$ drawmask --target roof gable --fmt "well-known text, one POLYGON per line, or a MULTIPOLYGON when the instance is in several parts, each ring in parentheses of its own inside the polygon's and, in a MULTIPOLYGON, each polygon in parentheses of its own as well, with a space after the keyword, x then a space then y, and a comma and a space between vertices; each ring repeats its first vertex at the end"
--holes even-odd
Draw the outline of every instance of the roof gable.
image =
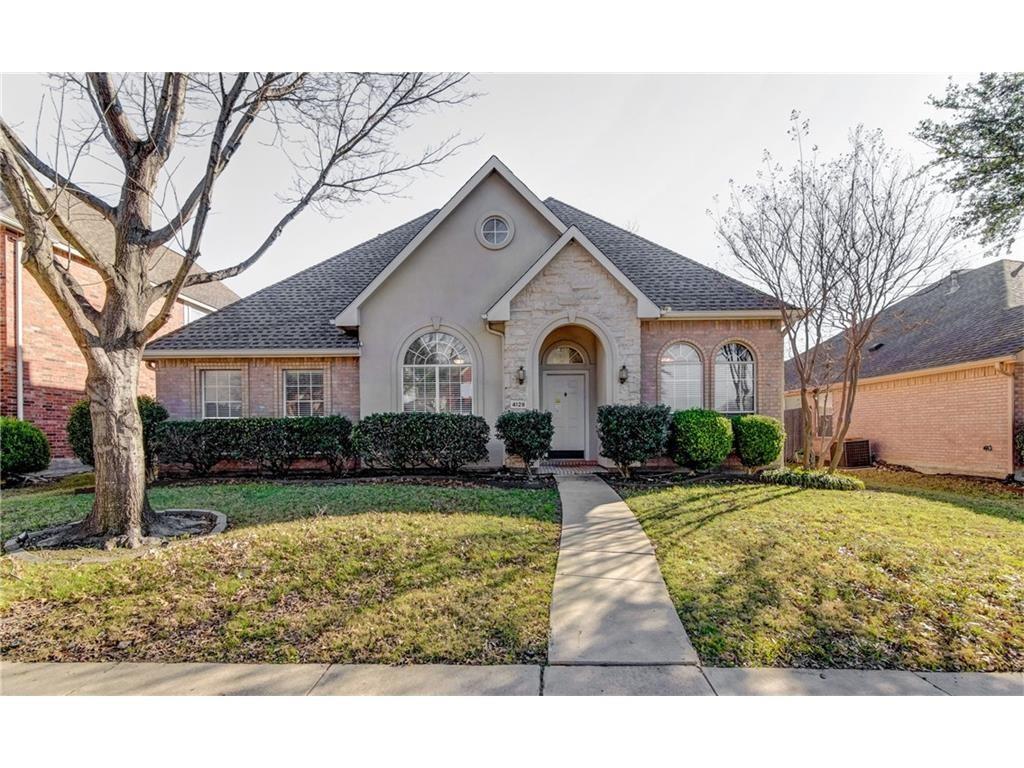
POLYGON ((449 216, 490 174, 497 173, 508 183, 559 232, 563 232, 567 227, 549 207, 545 204, 495 156, 491 156, 481 167, 394 258, 390 263, 343 308, 334 320, 336 325, 346 327, 359 326, 359 307, 449 216))
POLYGON ((495 303, 486 313, 485 318, 489 321, 498 322, 510 320, 511 301, 560 253, 572 242, 576 242, 607 270, 637 301, 637 314, 639 318, 652 319, 660 316, 660 310, 593 242, 574 225, 568 228, 541 256, 495 303))

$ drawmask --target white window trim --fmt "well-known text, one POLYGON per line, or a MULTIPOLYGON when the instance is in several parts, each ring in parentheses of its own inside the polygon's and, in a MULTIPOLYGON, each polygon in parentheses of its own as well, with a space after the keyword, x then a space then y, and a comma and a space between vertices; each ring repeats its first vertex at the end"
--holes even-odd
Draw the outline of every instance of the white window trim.
POLYGON ((477 374, 476 353, 462 336, 444 328, 438 328, 434 330, 424 330, 413 335, 403 347, 399 356, 398 376, 399 408, 400 412, 417 412, 456 413, 466 415, 477 414, 477 374), (451 364, 432 364, 420 363, 406 364, 405 360, 412 345, 421 338, 432 333, 445 334, 459 342, 465 350, 469 362, 461 365, 451 364), (460 411, 445 411, 437 410, 440 404, 440 379, 439 372, 440 368, 469 368, 471 393, 470 400, 470 409, 468 413, 460 411), (424 369, 434 369, 435 411, 407 411, 404 397, 405 389, 405 373, 407 368, 424 369))
POLYGON ((328 399, 327 382, 328 378, 327 371, 321 367, 314 367, 310 368, 281 368, 281 380, 282 416, 286 418, 304 418, 297 416, 290 416, 288 413, 287 386, 287 375, 290 373, 320 373, 322 378, 321 382, 323 410, 321 416, 328 416, 328 399))
POLYGON ((476 227, 476 236, 479 243, 489 250, 499 250, 505 248, 512 242, 515 232, 514 224, 510 216, 504 212, 498 211, 490 211, 482 216, 478 221, 476 227), (508 229, 507 237, 500 243, 490 243, 484 236, 483 231, 483 227, 486 222, 493 218, 497 218, 502 220, 506 225, 508 229))
POLYGON ((666 344, 658 355, 657 382, 659 404, 667 405, 675 411, 684 409, 679 409, 666 401, 666 394, 662 376, 664 366, 696 366, 699 374, 697 380, 699 386, 698 399, 698 404, 689 408, 704 408, 706 403, 705 392, 706 375, 704 359, 698 347, 689 341, 681 340, 666 344), (672 348, 680 345, 684 345, 691 348, 697 356, 696 363, 683 361, 678 362, 664 363, 661 358, 672 348))
MULTIPOLYGON (((200 399, 199 408, 201 420, 232 420, 244 417, 245 413, 245 390, 242 372, 241 368, 204 368, 200 370, 200 399), (210 416, 206 415, 206 407, 207 402, 206 393, 206 375, 209 373, 236 373, 239 377, 240 392, 239 407, 239 416, 210 416)), ((212 401, 215 402, 221 402, 234 403, 233 399, 228 401, 212 401)))
POLYGON ((753 347, 745 342, 735 340, 723 343, 716 349, 713 363, 712 400, 712 405, 715 410, 724 415, 734 416, 741 415, 749 415, 758 413, 758 384, 757 380, 758 370, 758 360, 753 347), (741 363, 752 367, 752 406, 750 410, 719 410, 717 402, 718 365, 732 365, 728 361, 719 362, 718 357, 724 347, 733 344, 744 347, 750 353, 752 360, 741 363))

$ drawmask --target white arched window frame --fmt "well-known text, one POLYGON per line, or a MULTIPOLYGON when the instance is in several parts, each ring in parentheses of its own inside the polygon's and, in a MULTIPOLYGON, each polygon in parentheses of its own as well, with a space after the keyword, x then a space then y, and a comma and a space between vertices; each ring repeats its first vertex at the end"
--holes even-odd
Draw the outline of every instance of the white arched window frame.
POLYGON ((544 362, 548 365, 586 365, 588 361, 586 355, 583 350, 574 343, 564 342, 557 342, 550 347, 545 356, 544 362))
POLYGON ((661 403, 668 406, 674 411, 703 407, 703 383, 704 379, 703 364, 698 352, 693 345, 683 342, 670 344, 662 353, 659 360, 659 399, 661 403))
POLYGON ((718 352, 715 361, 715 372, 714 395, 715 410, 725 414, 742 414, 755 412, 756 404, 756 365, 753 353, 746 345, 738 342, 726 343, 718 352))
POLYGON ((403 356, 402 377, 402 408, 408 412, 444 412, 473 414, 473 362, 467 346, 459 339, 448 333, 438 331, 426 333, 413 340, 403 356))

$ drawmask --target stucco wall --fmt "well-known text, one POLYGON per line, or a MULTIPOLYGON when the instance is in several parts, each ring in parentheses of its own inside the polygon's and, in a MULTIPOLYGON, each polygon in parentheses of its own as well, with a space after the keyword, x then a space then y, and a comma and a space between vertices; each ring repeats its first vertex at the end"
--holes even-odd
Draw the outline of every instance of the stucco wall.
MULTIPOLYGON (((464 339, 474 358, 474 412, 493 424, 502 411, 502 338, 488 331, 481 315, 513 284, 558 236, 558 232, 501 177, 493 174, 482 182, 360 308, 360 386, 363 414, 401 410, 399 357, 410 339, 435 327, 464 339), (493 211, 510 217, 515 229, 512 241, 503 249, 491 250, 481 245, 475 236, 480 219, 493 211)), ((503 448, 499 441, 491 440, 490 462, 501 463, 503 448)))
POLYGON ((355 421, 359 418, 359 359, 352 357, 333 358, 311 357, 307 358, 223 358, 160 360, 156 363, 158 374, 156 378, 157 398, 167 407, 172 419, 193 419, 201 417, 200 375, 202 370, 220 369, 239 370, 242 375, 243 416, 279 417, 284 415, 283 400, 283 373, 287 370, 304 370, 317 369, 325 371, 325 410, 327 414, 343 415, 355 421))
POLYGON ((704 407, 713 409, 714 361, 718 349, 725 343, 734 341, 744 343, 755 355, 756 385, 755 407, 757 412, 781 420, 783 416, 784 374, 784 340, 777 320, 654 320, 641 323, 642 375, 642 402, 655 403, 659 401, 659 358, 665 347, 677 342, 687 342, 696 347, 704 364, 704 407))

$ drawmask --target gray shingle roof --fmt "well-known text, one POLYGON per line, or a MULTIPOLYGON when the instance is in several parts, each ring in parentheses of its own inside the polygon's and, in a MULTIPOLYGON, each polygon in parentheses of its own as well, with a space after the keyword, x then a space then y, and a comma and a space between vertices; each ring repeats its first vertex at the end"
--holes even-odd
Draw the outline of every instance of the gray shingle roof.
POLYGON ((344 332, 333 324, 334 319, 415 236, 435 214, 435 210, 252 294, 224 309, 206 316, 149 344, 150 350, 207 349, 341 349, 358 347, 358 336, 344 332))
POLYGON ((577 226, 632 282, 659 307, 680 311, 706 311, 775 309, 779 306, 772 297, 726 275, 554 198, 543 201, 565 224, 577 226))
MULTIPOLYGON (((952 278, 947 276, 894 305, 879 316, 863 357, 861 378, 875 377, 1012 355, 1024 349, 1024 261, 998 260, 975 269, 956 272, 956 289, 951 292, 952 278)), ((824 342, 825 359, 842 359, 846 345, 839 336, 824 342)), ((800 387, 792 360, 786 362, 786 388, 790 390, 800 387)))
MULTIPOLYGON (((240 300, 234 305, 196 321, 149 344, 150 350, 285 349, 333 349, 358 347, 358 336, 340 331, 332 321, 420 231, 437 212, 433 211, 240 300)), ((567 225, 577 225, 609 259, 657 305, 679 311, 775 309, 774 299, 736 280, 551 197, 544 204, 567 225)))

